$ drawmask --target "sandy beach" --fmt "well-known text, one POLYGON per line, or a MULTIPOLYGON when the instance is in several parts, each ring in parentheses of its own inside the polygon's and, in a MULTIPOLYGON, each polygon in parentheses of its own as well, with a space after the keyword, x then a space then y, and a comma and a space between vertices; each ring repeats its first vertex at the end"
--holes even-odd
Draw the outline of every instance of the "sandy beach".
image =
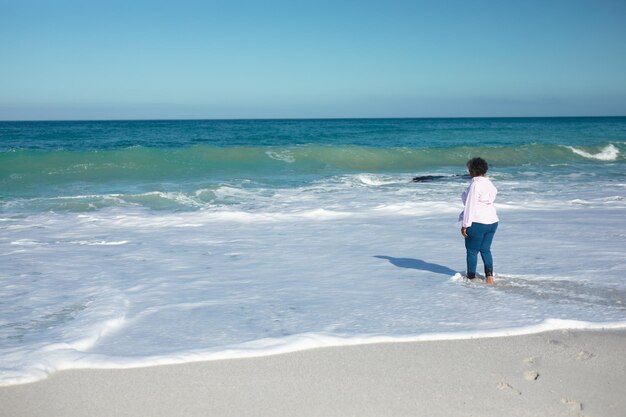
POLYGON ((616 417, 626 415, 626 401, 622 388, 626 385, 626 330, 571 331, 563 330, 522 336, 461 340, 405 343, 386 343, 310 350, 286 354, 247 359, 226 360, 121 370, 76 370, 59 372, 40 382, 0 388, 0 415, 9 417, 64 416, 403 416, 557 416, 616 417))
POLYGON ((626 54, 626 1, 480 2, 283 2, 13 1, 0 4, 1 39, 0 114, 0 417, 519 417, 626 417, 626 54))

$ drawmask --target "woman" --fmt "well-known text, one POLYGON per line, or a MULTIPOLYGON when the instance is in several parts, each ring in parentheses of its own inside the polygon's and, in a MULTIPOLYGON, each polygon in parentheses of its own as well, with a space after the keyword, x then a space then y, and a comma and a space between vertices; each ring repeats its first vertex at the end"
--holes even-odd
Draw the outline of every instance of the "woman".
POLYGON ((488 164, 484 159, 477 157, 470 159, 467 163, 467 167, 472 180, 471 185, 462 193, 462 199, 465 206, 464 211, 460 214, 459 219, 462 223, 461 233, 465 239, 467 270, 467 278, 472 279, 476 278, 477 256, 479 252, 483 261, 487 284, 493 284, 493 261, 491 253, 491 244, 498 226, 498 217, 494 206, 497 190, 493 184, 485 175, 488 169, 488 164))

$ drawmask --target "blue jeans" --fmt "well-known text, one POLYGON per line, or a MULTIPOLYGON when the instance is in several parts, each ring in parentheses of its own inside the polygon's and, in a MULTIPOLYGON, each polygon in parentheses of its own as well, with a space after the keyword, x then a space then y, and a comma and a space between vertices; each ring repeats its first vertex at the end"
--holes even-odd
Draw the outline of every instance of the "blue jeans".
POLYGON ((493 260, 491 252, 491 244, 498 226, 498 222, 491 224, 485 224, 473 222, 471 226, 467 230, 468 237, 465 238, 465 244, 467 255, 467 277, 471 279, 476 277, 477 260, 477 256, 479 252, 483 261, 486 276, 493 276, 493 260))

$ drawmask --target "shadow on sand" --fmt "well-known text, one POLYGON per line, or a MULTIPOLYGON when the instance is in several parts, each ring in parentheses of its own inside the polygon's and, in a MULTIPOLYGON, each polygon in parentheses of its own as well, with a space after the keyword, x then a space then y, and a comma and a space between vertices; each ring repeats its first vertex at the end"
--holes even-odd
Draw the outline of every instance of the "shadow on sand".
POLYGON ((376 255, 376 258, 388 260, 392 264, 397 267, 421 270, 427 271, 440 274, 449 275, 447 276, 454 275, 458 272, 445 266, 437 264, 426 262, 422 260, 418 259, 408 258, 396 258, 388 256, 376 255))

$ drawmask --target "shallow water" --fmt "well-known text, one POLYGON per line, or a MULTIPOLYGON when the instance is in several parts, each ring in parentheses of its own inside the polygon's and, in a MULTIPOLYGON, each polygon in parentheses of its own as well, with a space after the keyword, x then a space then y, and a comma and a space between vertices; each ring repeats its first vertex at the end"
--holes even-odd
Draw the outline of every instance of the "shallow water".
POLYGON ((0 124, 5 151, 0 154, 0 282, 0 383, 8 384, 40 379, 54 370, 81 367, 122 367, 263 354, 318 346, 422 338, 447 338, 502 334, 568 326, 609 326, 626 324, 626 256, 624 145, 626 141, 626 118, 601 119, 501 119, 366 121, 98 122, 47 124, 0 124), (461 208, 460 194, 467 185, 462 168, 466 157, 479 154, 492 162, 491 176, 499 190, 497 206, 501 222, 493 247, 497 277, 495 286, 463 280, 464 249, 456 221, 461 208), (437 175, 432 181, 410 182, 414 175, 437 175))

